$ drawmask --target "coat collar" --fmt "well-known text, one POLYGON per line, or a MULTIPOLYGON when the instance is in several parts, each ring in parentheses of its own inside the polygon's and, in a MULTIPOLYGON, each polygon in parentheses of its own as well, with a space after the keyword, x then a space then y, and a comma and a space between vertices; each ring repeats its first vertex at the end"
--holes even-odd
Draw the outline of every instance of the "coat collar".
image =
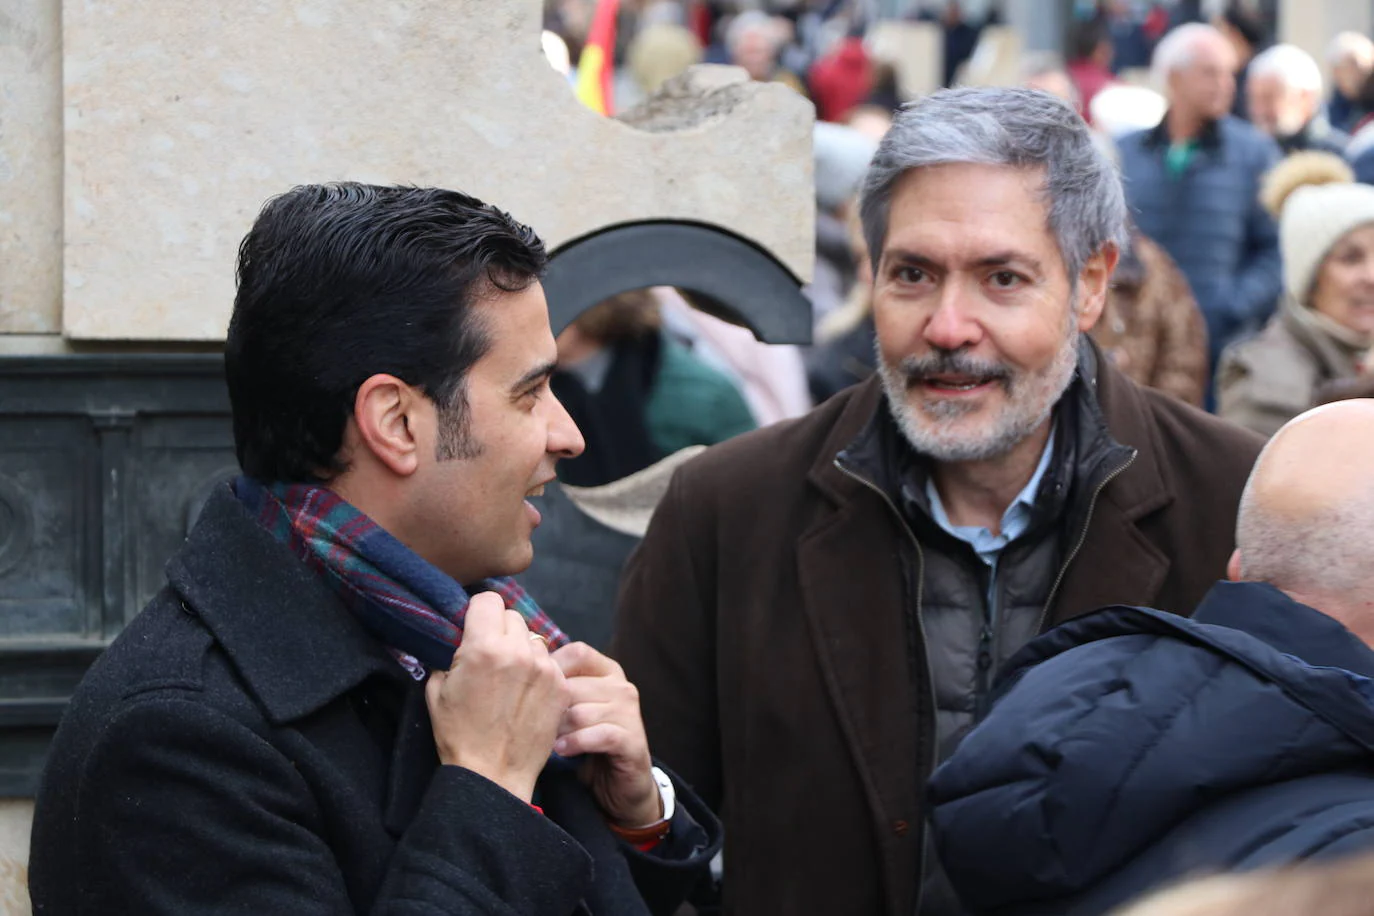
POLYGON ((1317 610, 1296 601, 1272 585, 1252 582, 1240 583, 1222 582, 1213 587, 1192 617, 1196 622, 1227 627, 1247 633, 1279 651, 1295 656, 1312 666, 1343 669, 1374 680, 1374 652, 1338 621, 1317 610))
POLYGON ((406 674, 342 605, 318 576, 257 524, 226 483, 214 490, 188 540, 167 565, 168 581, 181 598, 185 608, 205 623, 273 724, 280 725, 316 711, 375 673, 406 682, 406 674))
POLYGON ((996 691, 999 696, 1012 689, 1025 672, 1048 659, 1089 643, 1131 634, 1153 634, 1203 646, 1284 689, 1288 695, 1374 753, 1374 719, 1370 705, 1374 697, 1374 652, 1333 619, 1297 602, 1269 584, 1219 582, 1209 592, 1191 619, 1149 607, 1109 606, 1072 621, 1037 638, 1016 654, 1002 671, 996 691))
MULTIPOLYGON (((1205 123, 1196 138, 1199 148, 1214 152, 1222 147, 1223 137, 1220 119, 1208 121, 1205 123)), ((1145 142, 1147 146, 1159 149, 1166 149, 1173 143, 1168 132, 1168 112, 1160 120, 1159 124, 1149 130, 1145 136, 1145 142)))

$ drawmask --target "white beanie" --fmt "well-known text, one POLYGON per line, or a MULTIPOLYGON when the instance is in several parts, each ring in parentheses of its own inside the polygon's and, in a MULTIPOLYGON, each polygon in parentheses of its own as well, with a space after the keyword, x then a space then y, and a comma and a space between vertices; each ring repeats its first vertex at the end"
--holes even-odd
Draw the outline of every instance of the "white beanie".
POLYGON ((1288 157, 1265 176, 1260 196, 1265 207, 1279 219, 1279 235, 1286 289, 1297 302, 1306 305, 1320 266, 1329 252, 1342 237, 1359 226, 1374 223, 1374 186, 1355 183, 1351 168, 1338 155, 1322 152, 1301 152, 1288 157))

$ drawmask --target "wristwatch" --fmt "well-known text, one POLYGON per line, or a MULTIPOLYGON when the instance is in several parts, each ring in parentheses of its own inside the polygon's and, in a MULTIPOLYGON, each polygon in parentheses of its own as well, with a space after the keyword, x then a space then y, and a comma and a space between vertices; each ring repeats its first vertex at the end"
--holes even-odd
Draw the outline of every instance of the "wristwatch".
POLYGON ((658 789, 662 803, 663 816, 661 820, 665 822, 672 820, 675 810, 675 790, 671 780, 663 770, 655 766, 650 769, 658 789))

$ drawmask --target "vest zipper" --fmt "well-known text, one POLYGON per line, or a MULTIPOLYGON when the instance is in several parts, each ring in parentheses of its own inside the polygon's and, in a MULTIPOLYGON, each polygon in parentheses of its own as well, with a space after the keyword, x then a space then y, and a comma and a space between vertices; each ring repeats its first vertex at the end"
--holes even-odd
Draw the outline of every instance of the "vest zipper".
POLYGON ((1046 622, 1054 600, 1070 565, 1080 551, 1085 541, 1099 496, 1108 484, 1132 465, 1138 454, 1137 450, 1132 450, 1130 457, 1111 472, 1096 487, 1089 502, 1087 514, 1077 539, 1061 567, 1047 598, 1035 630, 1036 636, 1044 632, 1046 622))
MULTIPOLYGON (((843 474, 877 495, 890 510, 907 536, 915 551, 917 558, 915 620, 921 636, 923 659, 927 680, 927 688, 933 716, 937 716, 935 682, 928 654, 928 642, 922 611, 924 576, 924 556, 922 548, 913 531, 891 499, 880 487, 858 474, 847 469, 837 458, 832 463, 843 474)), ((916 904, 912 914, 920 914, 925 887, 926 832, 924 815, 919 825, 912 825, 921 831, 921 839, 918 848, 916 904)), ((926 778, 933 774, 938 762, 938 722, 933 718, 931 723, 930 750, 926 778)), ((924 786, 918 786, 918 795, 923 794, 924 786)))

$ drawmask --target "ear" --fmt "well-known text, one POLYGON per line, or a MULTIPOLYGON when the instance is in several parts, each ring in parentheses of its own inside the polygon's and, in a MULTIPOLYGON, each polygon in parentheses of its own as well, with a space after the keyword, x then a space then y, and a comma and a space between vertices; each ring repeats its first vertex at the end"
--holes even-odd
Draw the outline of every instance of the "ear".
POLYGON ((361 384, 355 397, 353 417, 361 449, 366 449, 376 461, 398 476, 408 476, 418 469, 421 444, 426 426, 432 426, 432 418, 425 415, 425 408, 433 409, 427 398, 406 383, 390 375, 380 374, 370 377, 361 384))
POLYGON ((1111 278, 1119 259, 1119 250, 1115 244, 1108 242, 1088 258, 1080 272, 1078 279, 1079 312, 1077 321, 1079 330, 1085 333, 1093 328, 1102 315, 1110 289, 1111 278))
POLYGON ((1226 570, 1227 578, 1233 582, 1238 582, 1242 581, 1241 568, 1241 555, 1239 549, 1235 549, 1228 562, 1226 570))

